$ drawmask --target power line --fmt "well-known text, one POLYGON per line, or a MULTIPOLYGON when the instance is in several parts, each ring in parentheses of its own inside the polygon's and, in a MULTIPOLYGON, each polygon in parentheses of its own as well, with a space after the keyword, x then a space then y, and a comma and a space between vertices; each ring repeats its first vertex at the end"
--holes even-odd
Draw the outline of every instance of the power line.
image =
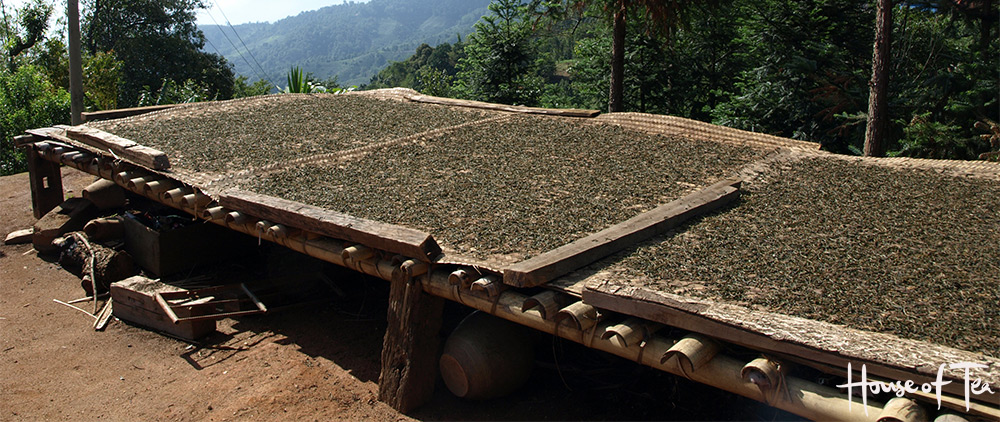
MULTIPOLYGON (((204 37, 205 41, 214 49, 219 56, 224 58, 224 56, 218 48, 211 41, 208 37, 204 37)), ((234 82, 235 80, 235 74, 232 78, 234 82)))
POLYGON ((257 65, 261 72, 265 75, 267 75, 267 73, 263 68, 259 62, 249 49, 242 38, 235 29, 219 4, 213 0, 213 2, 219 10, 227 24, 241 42, 244 48, 253 60, 257 65))
MULTIPOLYGON (((236 51, 238 55, 242 58, 251 69, 255 73, 257 74, 258 78, 266 80, 273 85, 270 80, 266 78, 261 76, 260 74, 246 58, 224 30, 221 31, 223 35, 236 51)), ((221 26, 207 8, 206 12, 211 19, 217 26, 221 27, 221 26)))

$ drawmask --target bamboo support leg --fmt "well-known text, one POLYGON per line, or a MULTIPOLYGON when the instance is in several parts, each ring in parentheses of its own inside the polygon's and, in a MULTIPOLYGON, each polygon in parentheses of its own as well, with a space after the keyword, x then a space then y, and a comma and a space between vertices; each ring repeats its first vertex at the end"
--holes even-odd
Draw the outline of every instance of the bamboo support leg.
POLYGON ((46 160, 33 148, 28 148, 28 165, 33 211, 34 218, 39 219, 64 201, 64 195, 62 183, 60 164, 46 160))

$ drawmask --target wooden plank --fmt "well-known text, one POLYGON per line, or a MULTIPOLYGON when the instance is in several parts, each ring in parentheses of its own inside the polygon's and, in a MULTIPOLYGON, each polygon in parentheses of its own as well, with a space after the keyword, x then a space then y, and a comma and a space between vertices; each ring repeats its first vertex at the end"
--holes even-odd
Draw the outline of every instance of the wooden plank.
POLYGON ((667 231, 694 217, 713 211, 739 198, 739 186, 741 181, 737 179, 727 179, 679 199, 663 205, 618 224, 568 244, 518 263, 504 270, 504 283, 518 287, 532 287, 541 285, 637 243, 667 231))
MULTIPOLYGON (((583 302, 601 309, 624 313, 682 329, 704 334, 732 343, 767 353, 788 356, 844 369, 845 375, 847 363, 851 361, 854 372, 865 365, 869 374, 895 381, 913 380, 918 385, 935 381, 939 366, 968 362, 987 364, 990 368, 974 370, 974 376, 995 386, 1000 384, 1000 359, 989 358, 984 355, 880 333, 867 332, 828 323, 679 296, 634 286, 623 286, 607 280, 590 284, 583 293, 583 302)), ((945 370, 944 380, 952 382, 942 387, 943 391, 959 397, 965 397, 964 373, 959 369, 945 370)), ((1000 395, 994 393, 975 397, 987 403, 997 403, 1000 395)))
POLYGON ((65 130, 56 128, 48 127, 50 128, 45 128, 29 129, 25 131, 27 133, 32 136, 37 138, 31 143, 46 139, 61 140, 67 139, 65 137, 65 130))
POLYGON ((424 292, 419 281, 402 276, 395 276, 391 283, 387 316, 387 326, 381 356, 381 370, 378 382, 379 388, 379 399, 402 413, 407 413, 429 401, 432 395, 438 374, 437 367, 441 340, 440 335, 444 299, 424 292))
POLYGON ((86 122, 124 118, 172 108, 178 106, 178 104, 171 104, 169 105, 161 105, 130 108, 98 111, 92 112, 85 112, 81 114, 86 122))
POLYGON ((219 202, 224 207, 242 212, 271 222, 293 227, 339 239, 356 242, 369 247, 394 253, 426 262, 430 262, 441 254, 441 248, 430 234, 409 228, 360 218, 297 202, 249 192, 234 190, 221 195, 219 202))
POLYGON ((60 164, 46 160, 33 148, 29 148, 27 152, 27 159, 33 214, 36 219, 40 219, 64 201, 64 194, 61 176, 60 164))
POLYGON ((432 104, 483 109, 530 114, 536 114, 556 116, 590 118, 595 117, 600 114, 600 110, 570 109, 554 109, 531 107, 517 106, 447 98, 421 95, 408 95, 405 97, 411 101, 432 104))
POLYGON ((97 148, 102 151, 109 151, 121 158, 128 160, 155 170, 164 170, 170 168, 169 160, 166 154, 158 150, 140 145, 132 141, 97 129, 84 126, 60 127, 65 130, 67 137, 97 148))

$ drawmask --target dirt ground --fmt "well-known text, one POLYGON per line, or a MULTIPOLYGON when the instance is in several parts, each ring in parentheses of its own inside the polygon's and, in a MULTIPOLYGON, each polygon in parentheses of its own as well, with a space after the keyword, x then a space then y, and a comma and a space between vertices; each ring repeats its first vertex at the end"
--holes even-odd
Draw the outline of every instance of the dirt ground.
MULTIPOLYGON (((0 245, 0 420, 205 420, 210 421, 243 420, 499 420, 757 420, 796 419, 787 413, 543 335, 539 336, 537 366, 528 385, 508 398, 473 403, 453 397, 439 380, 433 401, 410 415, 402 415, 377 400, 380 349, 385 327, 384 283, 359 279, 341 280, 361 286, 365 296, 299 307, 272 315, 222 320, 216 333, 197 345, 176 340, 114 319, 104 333, 92 330, 93 317, 56 303, 51 299, 70 300, 84 296, 79 280, 53 262, 39 258, 29 245, 0 245)), ((33 223, 26 174, 0 177, 0 236, 33 223)), ((77 195, 94 177, 63 169, 67 196, 77 195)), ((448 305, 446 326, 453 327, 466 311, 455 305, 448 305)))

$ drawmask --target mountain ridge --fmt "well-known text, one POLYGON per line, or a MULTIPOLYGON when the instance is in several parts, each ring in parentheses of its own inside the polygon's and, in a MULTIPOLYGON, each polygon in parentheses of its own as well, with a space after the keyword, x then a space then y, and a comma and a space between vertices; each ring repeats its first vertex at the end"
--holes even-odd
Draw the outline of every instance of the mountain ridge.
POLYGON ((372 0, 365 3, 352 2, 333 5, 287 17, 272 23, 259 22, 234 25, 237 35, 226 25, 199 25, 207 40, 205 50, 223 55, 234 67, 236 73, 256 80, 262 76, 282 86, 290 66, 298 66, 321 80, 336 76, 341 84, 346 86, 364 84, 391 61, 400 61, 411 55, 420 44, 436 45, 443 42, 451 42, 472 32, 474 25, 487 11, 488 0, 372 0), (244 43, 252 54, 253 58, 246 54, 244 43), (258 70, 254 57, 263 69, 258 70))

